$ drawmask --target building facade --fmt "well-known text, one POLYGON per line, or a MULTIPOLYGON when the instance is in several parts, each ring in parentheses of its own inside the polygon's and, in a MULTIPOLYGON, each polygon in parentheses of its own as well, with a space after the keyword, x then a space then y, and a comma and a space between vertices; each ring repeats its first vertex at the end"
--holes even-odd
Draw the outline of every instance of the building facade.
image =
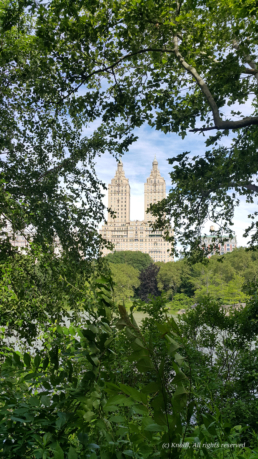
MULTIPOLYGON (((236 247, 237 249, 237 237, 235 236, 230 238, 228 235, 223 235, 223 243, 222 243, 217 240, 214 241, 214 238, 213 231, 216 231, 212 225, 210 228, 210 234, 201 237, 202 242, 201 245, 206 245, 204 246, 208 247, 213 244, 216 243, 218 244, 219 252, 220 255, 224 255, 226 253, 232 252, 236 247)), ((209 256, 209 257, 213 254, 210 254, 209 256)))
MULTIPOLYGON (((116 219, 110 212, 108 215, 107 224, 103 225, 100 232, 103 238, 111 242, 115 246, 113 251, 139 251, 149 254, 155 262, 160 261, 166 262, 174 260, 170 254, 171 250, 171 243, 164 240, 162 231, 153 231, 150 225, 156 218, 146 212, 150 204, 158 202, 166 197, 166 184, 164 179, 160 174, 158 167, 158 163, 155 157, 152 165, 152 169, 150 175, 144 185, 144 221, 130 221, 130 186, 129 181, 125 176, 122 162, 118 163, 117 170, 114 177, 108 187, 108 207, 115 213, 116 219)), ((104 256, 112 252, 104 247, 103 252, 104 256)), ((172 227, 170 234, 172 236, 172 227)))
MULTIPOLYGON (((22 233, 18 232, 14 233, 11 225, 8 221, 4 227, 2 227, 2 231, 5 235, 0 236, 0 240, 4 240, 8 237, 10 242, 12 246, 17 248, 17 252, 26 253, 26 249, 30 249, 30 241, 32 241, 35 233, 33 229, 26 228, 22 233)), ((54 253, 59 256, 61 253, 62 249, 59 238, 56 235, 53 242, 54 248, 54 253)))

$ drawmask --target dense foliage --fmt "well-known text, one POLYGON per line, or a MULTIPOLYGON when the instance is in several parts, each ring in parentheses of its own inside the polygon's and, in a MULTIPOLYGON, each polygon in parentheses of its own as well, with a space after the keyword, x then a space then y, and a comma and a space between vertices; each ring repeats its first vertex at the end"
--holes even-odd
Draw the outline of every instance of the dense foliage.
MULTIPOLYGON (((166 458, 199 458, 204 455, 209 458, 253 458, 257 452, 257 406, 255 394, 257 378, 257 286, 253 285, 249 293, 253 297, 246 309, 227 316, 217 303, 206 299, 178 323, 167 317, 166 299, 162 296, 146 304, 142 302, 134 304, 149 315, 140 326, 121 304, 118 309, 113 302, 112 284, 107 277, 95 279, 92 291, 74 288, 74 296, 80 299, 81 314, 74 314, 70 309, 70 324, 64 316, 52 323, 39 316, 37 320, 37 337, 31 347, 30 330, 25 337, 24 332, 17 329, 15 342, 4 339, 8 324, 1 324, 2 342, 0 388, 0 456, 9 459, 98 459, 122 459, 129 456, 138 459, 155 457, 166 458), (229 444, 238 444, 237 449, 229 444)), ((63 287, 59 283, 60 295, 63 287)))
POLYGON ((131 266, 139 271, 141 271, 145 269, 152 263, 152 259, 149 254, 146 254, 140 251, 120 251, 118 252, 110 253, 105 257, 106 259, 109 263, 118 264, 122 263, 122 264, 126 263, 127 265, 131 266))
MULTIPOLYGON (((243 248, 239 248, 230 253, 225 254, 223 257, 215 255, 210 258, 209 262, 205 264, 201 263, 189 264, 186 259, 181 259, 175 262, 169 262, 167 263, 159 262, 149 265, 147 269, 138 274, 139 281, 135 279, 132 284, 133 290, 127 293, 124 298, 135 297, 146 301, 149 295, 159 296, 163 291, 165 294, 170 306, 174 310, 188 307, 201 300, 208 295, 215 300, 220 300, 225 304, 243 303, 248 299, 248 295, 245 290, 245 284, 255 281, 257 281, 258 265, 258 254, 254 251, 247 251, 243 248)), ((117 264, 114 262, 111 266, 115 284, 117 284, 116 290, 121 283, 121 278, 125 279, 123 285, 130 281, 130 265, 122 264, 117 264), (128 271, 125 269, 128 265, 128 271)))
MULTIPOLYGON (((117 156, 124 153, 135 139, 135 129, 145 123, 165 133, 174 132, 183 137, 190 132, 212 132, 206 143, 208 150, 192 159, 190 152, 183 152, 168 161, 174 167, 171 172, 173 187, 167 198, 153 206, 152 210, 159 218, 156 226, 163 226, 173 215, 176 241, 193 251, 198 249, 201 226, 209 219, 219 224, 218 237, 227 231, 232 235, 231 225, 234 209, 242 195, 249 202, 253 202, 258 190, 255 180, 257 169, 256 153, 258 120, 256 103, 258 75, 256 58, 257 38, 256 0, 185 0, 172 2, 168 0, 113 1, 73 1, 54 0, 47 2, 4 2, 1 11, 2 31, 5 32, 1 62, 2 72, 2 114, 3 150, 7 155, 7 161, 1 163, 8 190, 15 202, 17 212, 37 227, 41 227, 37 219, 39 209, 46 214, 50 197, 60 206, 51 217, 52 224, 62 237, 60 212, 81 222, 80 216, 86 217, 83 206, 79 211, 72 203, 77 195, 73 186, 76 181, 81 193, 86 193, 85 205, 92 209, 90 215, 97 221, 102 215, 99 183, 92 174, 93 157, 106 149, 117 156), (89 127, 97 118, 101 126, 89 137, 81 138, 82 125, 89 127), (67 190, 56 200, 58 177, 67 183, 67 190), (12 189, 7 181, 11 172, 15 178, 12 189), (223 140, 232 131, 228 147, 223 140), (86 181, 94 191, 90 199, 86 181), (28 207, 22 208, 18 200, 24 200, 28 207), (19 167, 22 173, 19 180, 17 174, 19 167), (31 185, 24 178, 29 176, 31 185)), ((245 234, 250 234, 252 245, 256 243, 257 233, 254 213, 245 234)))
MULTIPOLYGON (((238 196, 227 192, 231 188, 251 202, 258 191, 253 179, 257 173, 257 107, 249 108, 250 95, 257 95, 256 45, 257 41, 256 0, 188 0, 173 3, 169 0, 67 1, 3 0, 0 5, 1 51, 0 57, 1 105, 0 135, 1 233, 8 222, 15 234, 31 227, 33 239, 26 254, 18 252, 8 239, 1 239, 0 268, 0 458, 7 459, 110 459, 180 458, 250 459, 258 455, 257 422, 257 252, 234 251, 218 263, 216 255, 206 264, 187 265, 186 261, 146 266, 148 258, 142 256, 139 269, 144 301, 136 300, 128 313, 121 301, 137 287, 139 280, 135 266, 98 260, 101 241, 95 229, 103 217, 102 191, 105 187, 95 175, 95 157, 107 151, 117 157, 124 153, 135 139, 134 129, 146 123, 165 132, 176 132, 183 137, 190 130, 201 132, 214 129, 217 133, 208 139, 206 157, 189 160, 187 152, 169 161, 178 163, 171 174, 175 187, 167 198, 152 208, 158 216, 157 226, 165 225, 173 212, 176 236, 194 251, 199 245, 200 227, 208 217, 220 224, 221 233, 229 228, 238 196), (168 315, 167 298, 182 304, 192 298, 198 300, 198 307, 176 320, 168 315), (222 110, 236 103, 246 104, 251 114, 246 118, 233 111, 229 115, 222 110), (227 315, 221 304, 245 299, 248 305, 227 315), (53 251, 53 238, 58 235, 63 250, 58 258, 53 251), (132 315, 135 309, 146 315, 140 326, 132 315), (232 129, 231 147, 226 148, 221 140, 232 129), (249 287, 242 288, 244 281, 250 281, 249 287)), ((252 245, 257 241, 257 228, 254 221, 246 233, 252 231, 252 245)))
POLYGON ((139 276, 139 271, 130 265, 120 263, 118 264, 111 263, 110 268, 114 282, 114 296, 115 300, 119 300, 124 301, 129 299, 134 296, 135 290, 140 285, 139 276))
POLYGON ((155 297, 159 296, 159 293, 157 283, 157 276, 159 271, 159 267, 154 264, 150 264, 146 269, 141 272, 139 276, 140 284, 139 288, 137 291, 137 293, 140 299, 147 302, 149 301, 150 296, 154 296, 155 297))

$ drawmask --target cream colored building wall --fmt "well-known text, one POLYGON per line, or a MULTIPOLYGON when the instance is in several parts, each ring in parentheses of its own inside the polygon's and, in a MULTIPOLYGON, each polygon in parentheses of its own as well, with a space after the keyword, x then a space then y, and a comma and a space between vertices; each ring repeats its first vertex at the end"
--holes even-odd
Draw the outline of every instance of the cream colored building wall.
MULTIPOLYGON (((108 188, 108 207, 117 212, 117 218, 112 218, 109 213, 107 224, 102 226, 100 233, 103 237, 114 244, 114 251, 140 251, 144 253, 148 253, 154 261, 162 261, 164 262, 173 261, 173 257, 170 256, 171 244, 163 239, 163 231, 157 231, 153 232, 148 222, 153 220, 150 214, 145 213, 150 203, 158 202, 166 196, 165 180, 162 178, 158 169, 158 163, 155 158, 152 164, 152 170, 150 176, 144 186, 144 205, 145 217, 144 221, 130 221, 130 189, 129 180, 125 178, 122 163, 119 163, 115 176, 108 188)), ((104 248, 103 255, 107 255, 110 251, 104 248)))
MULTIPOLYGON (((125 176, 122 162, 119 162, 115 176, 111 181, 111 185, 108 185, 108 207, 112 210, 116 212, 116 222, 126 223, 130 221, 130 189, 129 180, 125 176)), ((112 217, 110 213, 108 215, 108 223, 113 223, 114 219, 112 217)))
POLYGON ((154 204, 160 201, 166 197, 166 187, 165 178, 161 177, 156 158, 155 158, 152 164, 152 169, 149 177, 144 185, 144 221, 151 222, 155 221, 155 217, 147 213, 147 209, 148 209, 150 204, 154 204))

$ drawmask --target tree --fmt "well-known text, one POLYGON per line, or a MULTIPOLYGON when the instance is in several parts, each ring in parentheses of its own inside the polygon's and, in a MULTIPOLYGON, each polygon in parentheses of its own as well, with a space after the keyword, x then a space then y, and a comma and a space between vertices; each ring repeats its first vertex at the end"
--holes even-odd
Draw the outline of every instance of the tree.
POLYGON ((157 280, 157 276, 160 268, 156 265, 155 264, 151 264, 151 265, 140 273, 139 278, 140 282, 140 286, 137 292, 137 293, 141 300, 148 302, 149 300, 149 296, 151 295, 155 297, 159 296, 160 293, 158 289, 157 280))
POLYGON ((157 284, 159 291, 165 291, 167 294, 169 299, 172 299, 178 288, 181 283, 181 272, 179 268, 178 263, 170 262, 166 263, 158 262, 157 265, 159 267, 159 271, 157 275, 157 284))
POLYGON ((110 267, 114 284, 114 297, 116 301, 129 299, 134 296, 134 290, 140 285, 139 276, 139 272, 132 266, 125 264, 118 264, 110 263, 110 267))
MULTIPOLYGON (((40 17, 41 5, 32 1, 16 2, 2 2, 0 11, 1 31, 0 79, 2 90, 0 99, 1 115, 0 128, 1 132, 0 145, 0 187, 1 205, 0 212, 1 256, 4 257, 15 251, 6 237, 6 225, 10 225, 15 236, 21 232, 26 239, 30 239, 26 229, 31 228, 34 242, 42 245, 51 243, 57 235, 64 251, 77 260, 83 255, 92 260, 98 256, 101 242, 97 230, 98 225, 104 217, 103 190, 107 187, 96 176, 94 165, 94 157, 105 151, 106 142, 104 133, 101 128, 88 137, 82 135, 83 124, 79 117, 74 118, 65 103, 60 103, 55 83, 58 79, 59 70, 56 65, 57 60, 54 56, 47 57, 47 45, 44 38, 38 35, 38 21, 40 17)), ((64 91, 69 91, 69 84, 59 81, 64 91)))
MULTIPOLYGON (((212 131, 206 143, 209 148, 202 156, 192 158, 185 152, 169 160, 170 164, 178 163, 171 172, 173 187, 167 199, 151 207, 151 211, 159 217, 155 227, 165 227, 173 214, 175 231, 174 251, 176 252, 175 241, 183 244, 186 254, 188 245, 192 251, 203 257, 207 254, 199 250, 200 230, 207 218, 220 225, 220 230, 214 235, 221 238, 224 231, 232 235, 231 224, 235 206, 239 204, 239 195, 244 195, 251 203, 258 190, 254 178, 257 173, 258 164, 256 158, 258 117, 255 104, 250 108, 250 97, 257 96, 258 69, 255 59, 255 51, 257 44, 256 0, 245 1, 213 0, 184 0, 175 2, 156 0, 148 3, 144 0, 104 3, 97 0, 90 3, 82 1, 71 4, 59 0, 34 6, 35 26, 35 39, 40 50, 43 65, 35 70, 37 79, 46 78, 46 71, 50 76, 50 83, 41 87, 40 97, 45 100, 52 98, 60 109, 68 110, 71 117, 86 124, 101 116, 102 122, 102 139, 107 134, 116 153, 122 154, 135 139, 133 130, 146 122, 165 133, 174 132, 183 137, 190 131, 200 133, 212 131), (228 135, 229 131, 233 133, 230 147, 223 145, 223 136, 228 135), (249 115, 245 117, 233 105, 244 104, 249 115), (101 80, 104 76, 106 83, 105 89, 101 87, 101 80), (77 93, 83 86, 87 87, 83 95, 77 93), (233 107, 229 115, 226 110, 229 106, 233 107)), ((258 235, 254 220, 244 234, 251 234, 251 245, 255 245, 258 235)), ((112 145, 108 144, 107 149, 111 151, 112 145)))
POLYGON ((152 259, 149 255, 139 251, 131 252, 133 251, 119 251, 121 252, 116 252, 108 254, 105 258, 109 263, 118 264, 126 264, 135 268, 136 270, 141 271, 145 269, 152 263, 152 259))
POLYGON ((174 311, 176 311, 182 309, 186 309, 193 305, 194 301, 194 300, 190 298, 186 295, 183 293, 176 293, 173 298, 171 306, 174 311))
POLYGON ((250 265, 251 259, 250 253, 246 253, 243 249, 238 249, 230 253, 226 254, 222 263, 217 263, 218 256, 211 257, 209 264, 204 266, 202 263, 197 263, 192 266, 192 272, 191 281, 195 291, 194 294, 196 301, 200 301, 208 295, 215 300, 221 299, 224 304, 230 304, 247 301, 248 297, 243 291, 243 286, 249 275, 248 269, 250 265))

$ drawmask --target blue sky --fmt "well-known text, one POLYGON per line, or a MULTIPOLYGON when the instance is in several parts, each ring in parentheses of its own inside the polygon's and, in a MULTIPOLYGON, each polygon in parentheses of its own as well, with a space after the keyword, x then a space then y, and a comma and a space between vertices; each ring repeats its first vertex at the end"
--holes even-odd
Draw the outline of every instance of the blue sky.
MULTIPOLYGON (((143 220, 144 216, 144 183, 149 175, 155 154, 159 164, 161 175, 165 178, 168 192, 171 186, 171 181, 169 175, 172 166, 168 164, 167 159, 172 157, 184 151, 191 151, 192 155, 203 154, 205 150, 205 137, 199 134, 189 133, 183 141, 178 135, 172 133, 166 134, 156 131, 145 124, 134 133, 139 137, 122 159, 124 166, 125 176, 129 179, 131 190, 131 220, 143 220)), ((246 217, 257 208, 257 198, 254 204, 246 204, 243 198, 241 199, 240 206, 236 209, 233 228, 236 233, 238 246, 246 246, 248 239, 242 237, 244 230, 251 221, 246 217)), ((106 153, 97 160, 96 167, 97 172, 100 179, 108 185, 116 172, 117 162, 110 154, 106 153)), ((208 230, 211 223, 208 222, 203 230, 208 230)), ((107 193, 104 199, 104 204, 107 205, 107 193)), ((229 143, 230 139, 226 137, 225 142, 229 143)))

